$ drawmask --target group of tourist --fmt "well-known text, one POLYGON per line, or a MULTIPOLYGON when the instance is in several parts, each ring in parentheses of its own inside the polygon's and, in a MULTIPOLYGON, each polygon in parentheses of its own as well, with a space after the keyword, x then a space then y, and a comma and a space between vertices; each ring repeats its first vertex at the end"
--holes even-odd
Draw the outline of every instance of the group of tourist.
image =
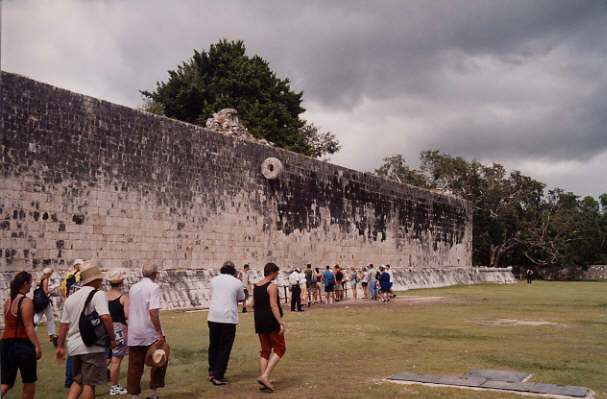
POLYGON ((353 299, 358 299, 359 283, 362 290, 363 299, 381 300, 383 302, 390 302, 394 295, 392 291, 393 275, 390 265, 382 265, 377 271, 372 263, 358 270, 353 267, 348 271, 337 265, 332 269, 327 265, 322 272, 318 267, 313 269, 309 263, 303 273, 298 267, 289 274, 288 281, 291 294, 291 311, 303 311, 301 295, 304 289, 308 307, 317 303, 334 303, 344 300, 346 291, 351 290, 353 299))
POLYGON ((24 271, 16 274, 10 284, 10 296, 4 305, 5 328, 0 345, 1 365, 1 396, 13 387, 18 370, 21 374, 23 384, 22 399, 34 398, 37 376, 37 361, 43 355, 34 327, 44 315, 47 319, 48 331, 51 342, 56 346, 55 359, 58 364, 66 362, 66 376, 65 385, 69 390, 66 398, 95 398, 95 386, 107 384, 108 375, 112 383, 110 396, 129 394, 135 399, 141 394, 140 384, 145 364, 151 366, 150 389, 146 399, 158 399, 156 389, 164 386, 169 350, 160 322, 160 287, 155 282, 159 269, 154 265, 145 265, 142 270, 143 278, 131 287, 128 296, 122 293, 123 276, 117 271, 113 271, 104 276, 100 269, 90 262, 77 259, 59 288, 65 300, 61 315, 59 331, 56 336, 52 304, 48 296, 54 289, 48 285, 53 270, 45 269, 39 279, 32 299, 26 296, 32 288, 32 275, 24 271), (128 356, 127 388, 122 387, 119 382, 120 367, 123 356, 128 356), (107 292, 101 288, 105 279, 111 286, 107 292))
MULTIPOLYGON (((104 276, 98 267, 89 262, 77 259, 59 287, 61 293, 65 298, 58 335, 55 332, 52 304, 48 297, 56 288, 49 286, 52 269, 45 269, 37 282, 33 300, 27 297, 32 287, 32 275, 26 272, 17 273, 11 282, 10 297, 4 305, 5 328, 1 343, 2 379, 2 396, 13 386, 19 370, 23 381, 23 398, 33 398, 37 379, 36 362, 42 356, 41 347, 34 329, 43 317, 47 318, 49 340, 56 346, 55 358, 58 364, 66 362, 66 376, 65 385, 69 390, 66 398, 95 398, 95 386, 105 385, 109 377, 111 384, 110 396, 128 394, 137 399, 141 391, 140 384, 145 365, 151 366, 149 392, 145 399, 158 399, 157 389, 164 386, 170 350, 160 323, 160 288, 156 281, 159 272, 155 265, 147 264, 142 269, 143 278, 131 287, 127 296, 123 292, 124 279, 119 271, 111 271, 104 276), (119 384, 121 362, 128 355, 127 387, 119 384), (101 290, 104 279, 111 285, 108 291, 101 290)), ((207 320, 209 331, 208 370, 210 383, 219 386, 229 383, 225 376, 238 322, 238 304, 243 302, 243 312, 247 312, 247 299, 254 310, 254 324, 260 343, 260 374, 257 380, 261 390, 272 392, 274 388, 269 380, 272 371, 284 355, 286 348, 284 334, 285 330, 277 283, 279 268, 275 263, 267 263, 263 270, 263 277, 258 282, 247 264, 240 274, 232 262, 227 261, 210 281, 211 299, 207 320)), ((350 289, 355 300, 360 283, 364 297, 389 302, 392 297, 392 273, 388 264, 376 270, 372 264, 359 270, 352 268, 348 272, 337 265, 332 269, 327 265, 323 271, 308 264, 303 272, 297 267, 288 276, 291 293, 291 311, 303 311, 301 293, 305 288, 308 308, 313 303, 334 303, 344 300, 344 292, 350 289), (324 287, 324 302, 320 287, 324 287)))

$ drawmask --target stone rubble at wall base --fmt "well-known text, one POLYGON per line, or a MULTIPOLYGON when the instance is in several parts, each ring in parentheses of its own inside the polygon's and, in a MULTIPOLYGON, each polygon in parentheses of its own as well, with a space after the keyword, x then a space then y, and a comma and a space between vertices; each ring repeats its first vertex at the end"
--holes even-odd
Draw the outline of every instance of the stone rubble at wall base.
MULTIPOLYGON (((463 285, 483 283, 511 284, 516 282, 510 268, 492 268, 473 268, 416 269, 402 268, 394 268, 394 282, 393 289, 397 291, 420 288, 429 288, 463 284, 463 285)), ((186 270, 162 270, 157 281, 161 288, 162 296, 161 303, 162 309, 168 310, 200 308, 208 308, 210 299, 209 280, 218 274, 218 270, 194 269, 186 270)), ((120 270, 125 279, 123 285, 124 293, 128 293, 128 288, 141 279, 140 270, 132 268, 120 270)), ((0 303, 4 303, 9 294, 9 287, 10 281, 15 273, 0 273, 0 303)), ((63 305, 63 299, 58 293, 51 297, 57 318, 63 305)), ((66 271, 59 271, 51 277, 50 286, 58 286, 66 271)), ((282 270, 277 282, 278 286, 288 286, 288 270, 282 270)), ((255 280, 261 280, 263 274, 257 271, 253 271, 255 280)), ((34 283, 39 276, 39 272, 32 272, 34 283)), ((284 300, 285 291, 280 288, 279 293, 284 300)), ((3 317, 0 321, 0 328, 3 328, 3 317)))

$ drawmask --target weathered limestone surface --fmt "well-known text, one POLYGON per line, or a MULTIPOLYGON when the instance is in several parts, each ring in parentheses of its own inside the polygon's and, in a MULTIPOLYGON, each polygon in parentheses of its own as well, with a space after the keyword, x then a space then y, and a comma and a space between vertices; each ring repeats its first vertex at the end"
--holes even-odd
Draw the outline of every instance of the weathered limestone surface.
POLYGON ((471 265, 471 206, 465 200, 399 184, 261 144, 94 99, 8 73, 2 73, 0 211, 0 271, 53 267, 63 269, 76 257, 94 260, 103 268, 127 268, 151 261, 161 264, 164 269, 215 269, 226 259, 258 269, 269 260, 281 265, 311 263, 356 265, 385 263, 408 268, 466 266, 471 265), (277 179, 267 180, 260 172, 261 163, 270 156, 280 159, 285 169, 277 179))
MULTIPOLYGON (((4 72, 2 72, 0 130, 0 297, 6 297, 9 280, 16 270, 31 270, 35 276, 47 265, 55 269, 57 279, 65 273, 74 258, 90 259, 104 270, 120 268, 128 272, 127 285, 138 281, 140 266, 150 261, 161 265, 164 308, 205 307, 208 302, 208 281, 227 258, 239 265, 247 263, 258 273, 269 260, 286 270, 288 265, 340 265, 351 266, 390 264, 397 269, 395 289, 461 284, 485 281, 508 282, 512 273, 470 268, 472 248, 472 204, 461 199, 389 181, 279 149, 257 141, 247 139, 248 135, 221 134, 196 126, 120 106, 4 72), (268 158, 278 158, 284 167, 276 179, 267 179, 261 172, 261 164, 268 158)), ((216 115, 215 123, 226 129, 237 123, 230 115, 216 115)))

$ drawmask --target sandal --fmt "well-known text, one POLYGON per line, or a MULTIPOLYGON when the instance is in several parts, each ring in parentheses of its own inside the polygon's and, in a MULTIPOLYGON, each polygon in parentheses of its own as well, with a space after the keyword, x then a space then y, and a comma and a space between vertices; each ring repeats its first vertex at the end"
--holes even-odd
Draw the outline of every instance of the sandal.
POLYGON ((273 387, 269 382, 267 383, 260 378, 257 379, 258 384, 262 385, 262 388, 259 388, 263 390, 269 390, 267 391, 272 392, 274 391, 273 387))

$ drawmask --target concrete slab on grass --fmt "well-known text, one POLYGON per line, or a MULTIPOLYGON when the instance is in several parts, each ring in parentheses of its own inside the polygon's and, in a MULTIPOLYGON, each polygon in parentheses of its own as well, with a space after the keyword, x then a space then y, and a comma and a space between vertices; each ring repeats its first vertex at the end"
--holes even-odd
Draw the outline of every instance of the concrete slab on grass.
POLYGON ((466 376, 441 376, 436 383, 440 384, 449 385, 460 386, 475 387, 479 387, 487 381, 487 379, 482 377, 474 376, 464 377, 466 376))
POLYGON ((395 382, 404 381, 411 383, 434 384, 467 388, 494 389, 508 391, 515 393, 527 394, 550 395, 574 398, 586 398, 591 395, 591 391, 586 387, 526 382, 522 381, 530 376, 528 373, 508 371, 476 369, 473 369, 460 376, 449 376, 403 372, 386 378, 395 382))
POLYGON ((534 393, 556 395, 576 397, 585 397, 588 393, 588 388, 576 386, 569 386, 553 384, 533 383, 524 383, 528 386, 529 392, 534 393))
POLYGON ((529 392, 529 383, 514 382, 491 380, 486 381, 481 387, 482 388, 496 389, 512 391, 519 392, 529 392))
POLYGON ((462 376, 474 376, 486 378, 488 380, 493 380, 509 382, 522 382, 531 375, 529 373, 513 371, 494 370, 486 369, 472 369, 463 374, 462 376))
POLYGON ((416 382, 429 383, 435 383, 441 377, 440 375, 426 374, 421 374, 404 372, 392 376, 387 378, 390 380, 412 381, 416 382))

